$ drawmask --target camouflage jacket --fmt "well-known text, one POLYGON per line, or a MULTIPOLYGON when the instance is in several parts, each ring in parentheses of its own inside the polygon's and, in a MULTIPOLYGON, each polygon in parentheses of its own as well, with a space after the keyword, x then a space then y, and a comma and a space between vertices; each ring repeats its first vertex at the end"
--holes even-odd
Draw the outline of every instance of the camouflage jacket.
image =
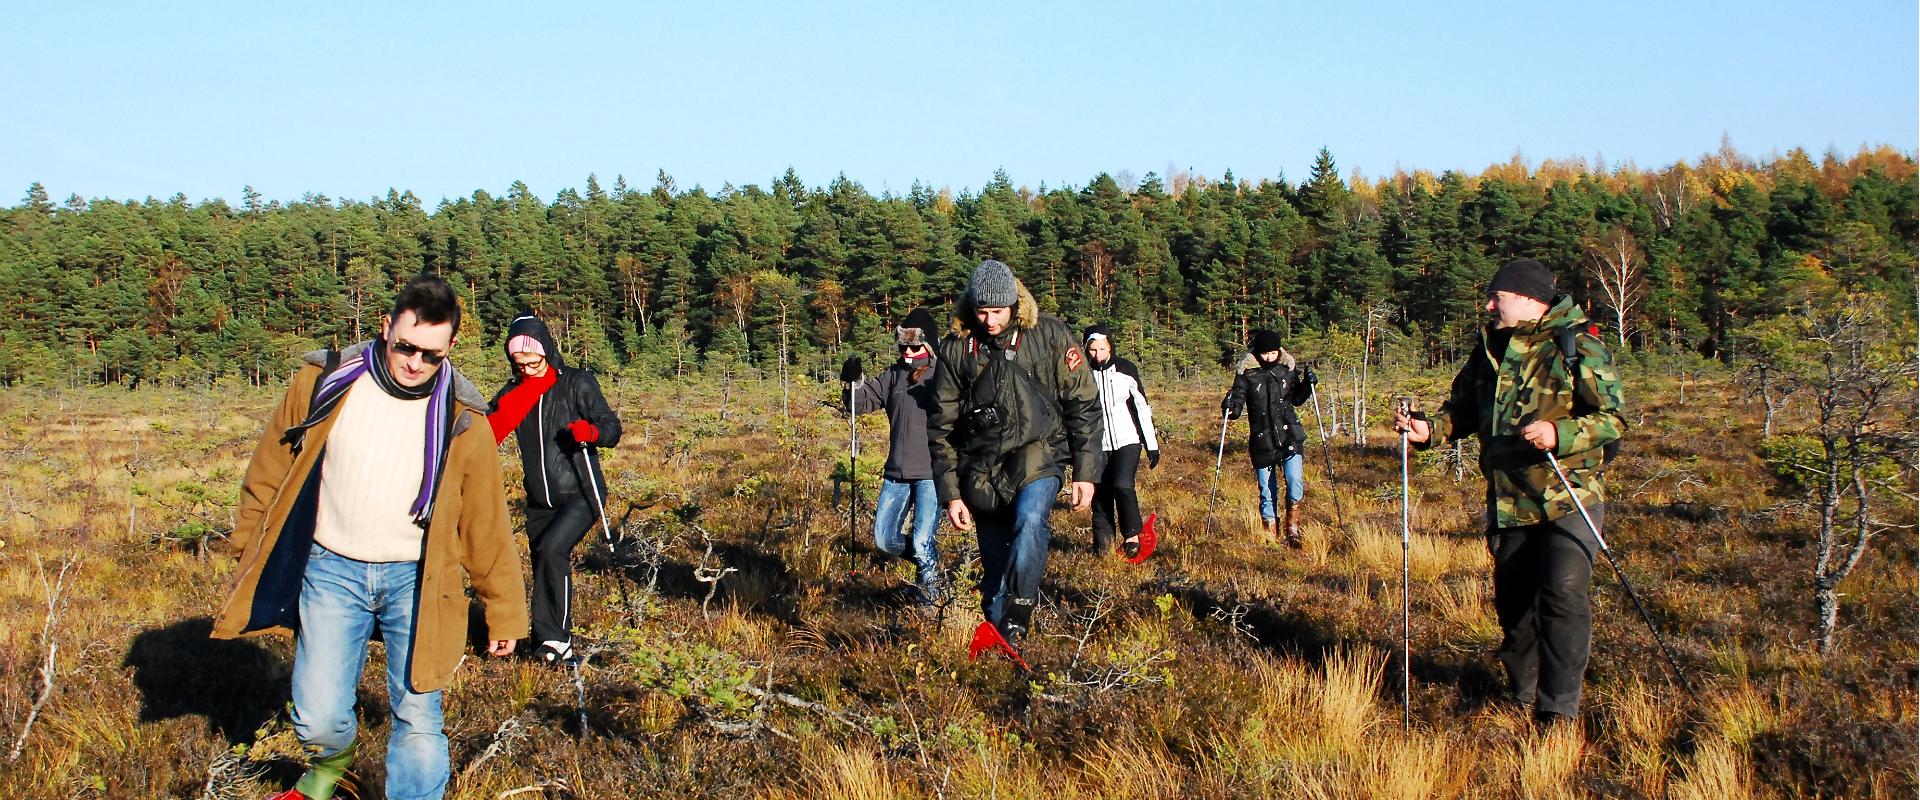
POLYGON ((1604 446, 1621 438, 1626 429, 1620 379, 1607 347, 1596 337, 1584 332, 1588 319, 1570 297, 1562 295, 1543 319, 1516 327, 1503 354, 1488 351, 1489 330, 1454 379, 1448 399, 1429 419, 1433 432, 1422 448, 1479 433, 1482 443, 1480 466, 1488 481, 1495 528, 1530 526, 1578 512, 1543 453, 1520 437, 1523 426, 1538 419, 1555 423, 1558 439, 1554 452, 1580 499, 1591 508, 1604 501, 1604 446), (1582 331, 1575 337, 1578 375, 1573 377, 1554 334, 1567 326, 1582 331))

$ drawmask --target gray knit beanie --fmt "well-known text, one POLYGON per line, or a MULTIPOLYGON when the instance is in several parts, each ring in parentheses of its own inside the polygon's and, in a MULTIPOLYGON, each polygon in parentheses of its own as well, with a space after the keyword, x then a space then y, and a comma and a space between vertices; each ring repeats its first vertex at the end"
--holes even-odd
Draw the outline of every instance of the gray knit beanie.
POLYGON ((995 307, 1014 307, 1018 299, 1017 282, 1009 267, 1000 261, 988 259, 981 262, 973 272, 968 290, 976 308, 995 307))

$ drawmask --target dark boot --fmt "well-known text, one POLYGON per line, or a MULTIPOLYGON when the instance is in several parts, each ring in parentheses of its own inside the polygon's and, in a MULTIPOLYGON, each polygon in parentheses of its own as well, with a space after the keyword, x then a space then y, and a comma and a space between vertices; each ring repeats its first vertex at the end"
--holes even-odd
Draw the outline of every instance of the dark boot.
POLYGON ((1013 597, 1008 599, 1007 607, 999 626, 1004 637, 1011 643, 1017 644, 1024 639, 1029 631, 1035 603, 1034 599, 1013 597))
POLYGON ((1303 544, 1299 515, 1299 509, 1300 503, 1294 502, 1288 504, 1285 513, 1285 541, 1288 546, 1297 549, 1301 548, 1303 544))

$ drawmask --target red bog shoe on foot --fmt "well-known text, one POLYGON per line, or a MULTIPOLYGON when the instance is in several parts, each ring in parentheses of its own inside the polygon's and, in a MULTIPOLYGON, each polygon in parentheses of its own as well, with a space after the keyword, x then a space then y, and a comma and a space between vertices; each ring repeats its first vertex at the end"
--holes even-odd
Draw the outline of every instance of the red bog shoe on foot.
POLYGON ((1123 547, 1127 562, 1131 564, 1142 564, 1153 552, 1158 539, 1155 530, 1156 514, 1148 516, 1144 523, 1143 528, 1137 539, 1126 542, 1123 547))
POLYGON ((1020 654, 1002 635, 998 628, 991 621, 982 621, 976 630, 969 646, 969 660, 976 660, 981 654, 990 650, 996 650, 1003 653, 1024 671, 1031 670, 1020 654))

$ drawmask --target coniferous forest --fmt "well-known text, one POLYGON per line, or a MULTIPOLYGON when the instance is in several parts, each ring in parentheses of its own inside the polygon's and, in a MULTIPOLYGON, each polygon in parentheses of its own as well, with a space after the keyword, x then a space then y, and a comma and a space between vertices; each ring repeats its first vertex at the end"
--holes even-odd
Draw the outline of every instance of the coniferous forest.
POLYGON ((1692 354, 1736 363, 1747 328, 1813 296, 1886 303, 1894 320, 1912 319, 1916 244, 1915 158, 1884 146, 1814 159, 1802 151, 1756 160, 1723 143, 1719 151, 1660 169, 1597 169, 1581 160, 1496 164, 1478 174, 1411 172, 1380 179, 1346 178, 1324 148, 1305 179, 1097 174, 1083 186, 1026 188, 1001 171, 974 192, 914 186, 904 195, 874 192, 843 176, 813 188, 790 170, 765 186, 682 187, 663 171, 648 188, 587 176, 584 189, 562 188, 550 203, 518 181, 499 196, 483 190, 429 207, 404 189, 364 201, 311 194, 291 202, 264 199, 248 187, 238 200, 52 198, 38 182, 0 221, 0 383, 276 382, 298 351, 370 336, 394 287, 419 270, 445 275, 467 296, 462 345, 492 347, 507 320, 524 308, 550 318, 570 357, 637 377, 671 377, 720 363, 821 375, 846 351, 886 351, 888 322, 918 305, 944 310, 982 257, 1009 262, 1047 309, 1075 324, 1108 321, 1143 365, 1165 372, 1229 360, 1252 328, 1271 327, 1290 337, 1366 331, 1365 343, 1424 367, 1454 361, 1480 319, 1483 284, 1500 262, 1530 256, 1551 265, 1615 343, 1644 354, 1692 354))

